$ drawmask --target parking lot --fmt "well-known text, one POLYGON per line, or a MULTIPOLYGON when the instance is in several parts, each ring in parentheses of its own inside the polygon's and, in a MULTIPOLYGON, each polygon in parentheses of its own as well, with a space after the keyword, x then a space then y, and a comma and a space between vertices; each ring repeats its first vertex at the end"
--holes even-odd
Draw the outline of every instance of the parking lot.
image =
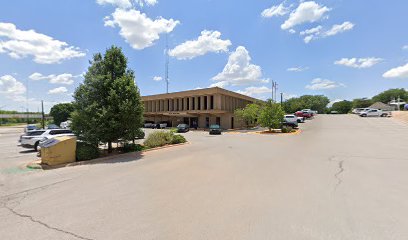
POLYGON ((18 167, 33 158, 35 154, 16 147, 19 134, 17 129, 0 128, 1 166, 0 179, 1 200, 0 217, 0 235, 2 239, 224 239, 362 239, 408 239, 408 173, 408 125, 390 118, 363 118, 353 115, 320 115, 315 119, 302 124, 300 135, 270 135, 247 133, 228 133, 218 136, 211 136, 206 132, 189 132, 185 134, 190 144, 128 156, 105 162, 45 171, 25 171, 18 167))

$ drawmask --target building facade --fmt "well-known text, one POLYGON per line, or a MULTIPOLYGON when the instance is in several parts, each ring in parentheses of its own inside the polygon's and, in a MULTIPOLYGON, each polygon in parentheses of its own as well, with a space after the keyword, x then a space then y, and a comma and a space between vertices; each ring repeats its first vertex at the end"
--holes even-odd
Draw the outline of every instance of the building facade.
POLYGON ((237 120, 234 114, 234 110, 243 108, 248 104, 257 101, 257 99, 220 88, 219 87, 210 88, 163 94, 147 96, 142 97, 142 101, 145 109, 144 115, 145 121, 152 121, 156 123, 165 122, 170 126, 174 127, 182 123, 188 124, 192 128, 207 128, 212 124, 218 124, 224 129, 230 129, 242 127, 242 122, 237 120))

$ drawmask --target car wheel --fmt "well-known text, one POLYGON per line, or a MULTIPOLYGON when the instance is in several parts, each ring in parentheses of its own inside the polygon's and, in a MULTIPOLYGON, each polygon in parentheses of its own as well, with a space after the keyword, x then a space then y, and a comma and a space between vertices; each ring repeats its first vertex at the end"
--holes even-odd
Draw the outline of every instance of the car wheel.
POLYGON ((388 115, 386 114, 382 114, 381 117, 386 117, 388 115))
POLYGON ((39 141, 37 141, 34 146, 34 150, 37 151, 38 151, 38 149, 39 141))
POLYGON ((362 114, 361 117, 367 117, 367 115, 366 114, 362 114))

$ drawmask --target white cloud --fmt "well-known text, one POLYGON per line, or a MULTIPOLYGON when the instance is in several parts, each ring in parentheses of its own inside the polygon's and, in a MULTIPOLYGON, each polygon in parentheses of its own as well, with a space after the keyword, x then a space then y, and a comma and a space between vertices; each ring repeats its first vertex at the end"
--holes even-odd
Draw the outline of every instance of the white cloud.
POLYGON ((100 5, 105 5, 110 4, 116 7, 123 8, 128 8, 132 7, 132 4, 130 0, 97 0, 96 2, 100 5))
POLYGON ((265 18, 270 18, 276 16, 283 16, 290 12, 290 7, 288 7, 284 6, 285 2, 280 3, 282 4, 271 6, 271 7, 266 9, 262 11, 261 16, 265 18))
POLYGON ((81 51, 76 47, 70 46, 65 42, 54 39, 51 37, 37 32, 33 30, 18 30, 15 25, 11 23, 6 23, 0 22, 0 53, 6 53, 11 57, 15 59, 20 59, 28 56, 32 56, 35 62, 41 64, 49 64, 60 63, 64 60, 86 56, 85 53, 81 51))
POLYGON ((383 74, 383 77, 386 78, 408 78, 408 63, 404 65, 399 67, 393 68, 383 74))
POLYGON ((162 81, 163 78, 159 76, 156 76, 152 78, 154 79, 152 80, 157 81, 162 81))
POLYGON ((285 100, 289 100, 289 99, 298 97, 298 95, 294 94, 283 93, 283 99, 285 100))
POLYGON ((229 82, 227 81, 222 81, 214 83, 209 86, 210 88, 213 87, 217 87, 224 88, 228 86, 229 84, 229 82))
POLYGON ((345 85, 344 84, 335 82, 330 80, 318 78, 311 80, 311 84, 306 86, 307 89, 314 90, 323 90, 332 89, 340 87, 345 87, 345 85))
POLYGON ((66 93, 68 91, 66 87, 59 87, 52 89, 48 91, 48 94, 59 94, 66 93))
POLYGON ((74 79, 78 77, 82 77, 82 75, 77 75, 75 76, 71 74, 67 73, 65 73, 57 75, 53 74, 49 75, 44 75, 40 73, 37 72, 32 74, 29 77, 29 79, 36 81, 42 80, 46 80, 53 84, 60 84, 71 85, 74 83, 74 79))
POLYGON ((282 29, 285 30, 289 29, 297 25, 302 24, 308 22, 312 23, 317 21, 324 17, 325 14, 331 10, 331 9, 325 6, 322 6, 313 1, 309 1, 305 2, 301 2, 297 8, 293 11, 291 12, 289 17, 281 26, 282 29))
POLYGON ((322 27, 320 24, 319 26, 309 29, 305 30, 300 32, 300 35, 309 35, 316 34, 320 33, 320 32, 322 28, 322 27))
POLYGON ((328 105, 326 106, 328 107, 332 107, 334 103, 345 101, 342 99, 336 99, 331 101, 330 101, 328 105))
POLYGON ((228 48, 231 44, 231 40, 224 40, 220 39, 221 35, 220 31, 213 31, 203 30, 197 40, 190 40, 183 43, 177 46, 173 49, 169 51, 169 55, 178 59, 190 59, 207 54, 207 53, 212 52, 218 53, 221 52, 227 52, 228 48))
POLYGON ((304 42, 307 43, 315 39, 323 38, 336 35, 337 34, 347 31, 352 30, 354 26, 354 24, 350 22, 347 21, 341 24, 337 24, 333 25, 330 29, 326 31, 322 31, 322 26, 319 25, 319 26, 300 32, 300 35, 306 35, 304 38, 304 42))
POLYGON ((23 83, 20 82, 12 76, 10 75, 5 75, 0 77, 0 93, 6 97, 13 100, 22 97, 22 95, 26 93, 27 90, 23 83))
POLYGON ((235 51, 230 54, 228 61, 222 72, 213 77, 212 80, 217 82, 218 86, 224 87, 230 85, 242 85, 258 83, 264 83, 270 81, 266 79, 262 79, 262 72, 261 67, 257 65, 251 64, 251 58, 248 52, 244 46, 239 46, 235 51))
POLYGON ((120 34, 132 48, 140 50, 152 46, 154 42, 160 38, 160 34, 173 32, 172 31, 180 22, 176 20, 170 19, 168 20, 161 17, 154 20, 147 17, 146 14, 142 13, 138 10, 132 9, 127 10, 117 8, 112 15, 104 18, 105 26, 114 27, 118 26, 120 29, 120 34))
POLYGON ((292 29, 287 30, 290 32, 288 33, 295 34, 296 32, 296 30, 292 29))
POLYGON ((401 48, 404 50, 408 50, 408 45, 405 45, 401 48))
POLYGON ((352 30, 354 26, 354 24, 348 21, 347 21, 343 23, 338 25, 339 24, 333 25, 331 29, 324 33, 324 36, 332 36, 337 34, 340 33, 347 31, 352 30))
POLYGON ((265 86, 257 87, 252 86, 252 87, 245 88, 245 90, 238 90, 237 92, 244 95, 252 96, 259 95, 267 93, 271 93, 272 91, 273 90, 265 86))
POLYGON ((381 62, 384 59, 379 58, 371 57, 367 58, 343 58, 334 62, 334 64, 339 65, 341 65, 354 68, 369 68, 381 62))
POLYGON ((296 72, 301 72, 309 69, 308 67, 304 67, 298 66, 300 67, 292 67, 287 69, 287 71, 296 72))
POLYGON ((143 7, 145 4, 149 6, 153 6, 157 4, 159 2, 156 0, 137 0, 138 4, 143 7))

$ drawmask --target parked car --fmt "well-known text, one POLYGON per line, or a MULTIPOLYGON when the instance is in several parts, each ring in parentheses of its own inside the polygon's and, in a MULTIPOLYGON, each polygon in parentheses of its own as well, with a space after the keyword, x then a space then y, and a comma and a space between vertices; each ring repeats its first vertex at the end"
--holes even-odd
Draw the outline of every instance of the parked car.
POLYGON ((210 125, 209 130, 209 134, 211 135, 216 134, 221 135, 222 131, 221 127, 217 124, 212 124, 214 125, 210 125))
POLYGON ((34 130, 29 132, 24 135, 20 136, 20 138, 21 146, 25 148, 31 148, 37 151, 39 146, 40 142, 53 138, 57 136, 75 136, 72 132, 71 130, 61 129, 49 129, 45 130, 34 130))
POLYGON ((360 112, 359 115, 361 117, 386 117, 390 115, 388 113, 378 109, 369 109, 371 110, 360 112))
POLYGON ((300 123, 304 123, 305 121, 305 117, 295 117, 297 118, 297 122, 300 123))
POLYGON ((372 108, 356 108, 352 110, 352 113, 355 114, 359 114, 364 111, 368 111, 372 108))
POLYGON ((46 126, 46 129, 60 129, 60 127, 55 124, 50 124, 46 126))
POLYGON ((158 124, 158 125, 160 129, 164 129, 167 128, 168 124, 168 122, 164 121, 163 121, 158 124))
POLYGON ((155 128, 156 124, 155 125, 154 121, 145 121, 144 126, 144 128, 155 128))
POLYGON ((180 133, 188 132, 190 129, 188 125, 189 124, 179 124, 177 127, 177 132, 180 133))
POLYGON ((28 126, 24 128, 24 132, 30 132, 28 131, 38 130, 38 128, 34 125, 28 125, 28 126))
POLYGON ((297 117, 294 115, 285 115, 284 118, 283 125, 289 126, 293 128, 297 128, 298 126, 297 117))
POLYGON ((305 117, 303 118, 308 119, 312 117, 314 115, 310 112, 306 111, 297 111, 296 113, 295 111, 295 116, 300 117, 305 117))

